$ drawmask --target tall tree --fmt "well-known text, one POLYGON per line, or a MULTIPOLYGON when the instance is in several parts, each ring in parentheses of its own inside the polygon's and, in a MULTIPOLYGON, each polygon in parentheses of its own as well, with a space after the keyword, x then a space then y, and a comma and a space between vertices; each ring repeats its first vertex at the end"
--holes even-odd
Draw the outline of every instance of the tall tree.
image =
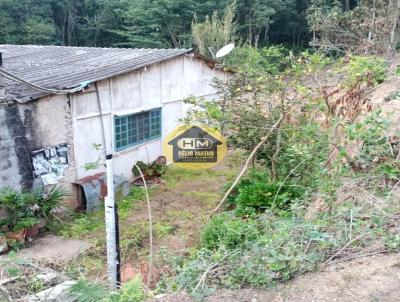
POLYGON ((54 25, 51 18, 48 17, 50 13, 50 9, 46 1, 36 1, 33 4, 32 0, 22 0, 18 1, 10 0, 0 0, 0 43, 25 44, 51 44, 56 43, 54 25))
MULTIPOLYGON (((215 10, 220 15, 233 0, 83 0, 0 0, 0 43, 76 45, 85 46, 150 47, 191 47, 193 42, 191 32, 191 27, 195 14, 197 23, 205 22, 207 15, 211 16, 215 10)), ((273 43, 298 44, 299 40, 305 41, 306 24, 303 17, 305 6, 297 4, 308 0, 237 0, 237 11, 236 20, 241 40, 255 46, 260 44, 273 43)))
POLYGON ((240 25, 239 27, 242 37, 244 37, 247 44, 257 48, 259 44, 260 40, 267 41, 271 26, 275 21, 278 16, 286 11, 294 8, 294 0, 273 0, 269 1, 257 0, 243 0, 238 2, 238 14, 239 16, 238 21, 240 25))
POLYGON ((194 41, 200 53, 207 56, 213 56, 217 50, 229 42, 233 42, 235 39, 236 29, 236 25, 234 21, 236 10, 236 2, 232 2, 226 9, 220 18, 217 11, 214 12, 211 18, 208 15, 203 23, 196 20, 192 23, 192 28, 194 41))

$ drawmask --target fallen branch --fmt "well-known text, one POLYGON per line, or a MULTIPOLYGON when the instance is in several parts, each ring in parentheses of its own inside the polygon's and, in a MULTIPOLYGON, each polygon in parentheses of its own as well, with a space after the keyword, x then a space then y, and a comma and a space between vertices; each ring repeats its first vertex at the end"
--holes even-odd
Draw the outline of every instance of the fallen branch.
POLYGON ((18 277, 7 278, 9 279, 4 279, 0 280, 0 286, 1 286, 16 280, 20 278, 20 276, 16 276, 18 277))
POLYGON ((196 286, 193 290, 192 293, 195 293, 201 285, 201 288, 203 288, 203 287, 207 277, 207 275, 212 269, 218 265, 216 262, 215 264, 213 264, 205 270, 205 271, 200 278, 196 286))
POLYGON ((360 235, 351 240, 341 248, 333 255, 323 263, 326 265, 329 264, 332 260, 339 256, 343 251, 353 243, 358 240, 367 235, 368 235, 368 233, 364 233, 360 235))
POLYGON ((342 262, 356 259, 360 258, 373 256, 375 255, 384 254, 389 252, 389 250, 385 249, 381 249, 383 250, 373 251, 375 252, 356 254, 352 254, 347 257, 345 257, 335 260, 332 261, 328 264, 334 264, 342 262))
POLYGON ((269 133, 264 137, 262 139, 253 150, 250 154, 246 161, 246 162, 238 176, 236 178, 234 182, 229 189, 225 194, 215 209, 211 212, 209 216, 211 216, 215 214, 221 207, 225 202, 228 197, 239 182, 247 170, 249 166, 250 163, 254 157, 257 151, 266 143, 270 136, 274 131, 281 123, 283 119, 284 115, 281 115, 279 119, 270 129, 269 133))

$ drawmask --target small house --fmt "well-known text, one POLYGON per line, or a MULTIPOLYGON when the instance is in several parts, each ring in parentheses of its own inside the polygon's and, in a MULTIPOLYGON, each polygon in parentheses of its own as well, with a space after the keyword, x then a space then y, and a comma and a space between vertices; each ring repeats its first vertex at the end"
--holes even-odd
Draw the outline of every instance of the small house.
POLYGON ((58 184, 68 188, 71 193, 69 200, 73 205, 79 197, 74 184, 80 180, 105 171, 104 164, 94 165, 88 170, 88 165, 98 162, 105 150, 114 156, 114 174, 129 179, 133 164, 137 161, 151 162, 162 154, 162 138, 175 128, 190 108, 183 100, 191 96, 215 99, 217 92, 213 84, 214 78, 226 80, 230 73, 218 68, 216 62, 196 54, 190 49, 130 49, 20 45, 0 45, 0 187, 31 188, 37 182, 46 185, 58 184), (68 90, 68 93, 61 93, 57 90, 68 90))

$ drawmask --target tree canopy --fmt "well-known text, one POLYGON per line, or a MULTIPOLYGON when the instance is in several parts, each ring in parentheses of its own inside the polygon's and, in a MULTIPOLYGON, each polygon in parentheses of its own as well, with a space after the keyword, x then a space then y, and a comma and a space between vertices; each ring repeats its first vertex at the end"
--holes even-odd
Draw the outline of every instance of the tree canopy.
MULTIPOLYGON (((193 43, 191 31, 193 21, 202 22, 214 15, 222 14, 233 1, 227 0, 215 1, 207 0, 56 0, 0 0, 0 43, 41 44, 87 46, 146 47, 191 47, 193 43)), ((243 41, 256 46, 271 43, 282 43, 303 45, 308 42, 308 32, 304 14, 306 7, 302 0, 275 0, 271 1, 251 0, 240 0, 235 2, 236 10, 235 22, 237 22, 238 37, 243 41)))
POLYGON ((351 50, 363 49, 367 41, 367 49, 374 49, 376 53, 381 47, 389 45, 393 50, 397 43, 397 26, 399 17, 400 5, 399 0, 379 0, 358 2, 354 0, 272 0, 268 1, 258 0, 80 0, 0 0, 0 43, 113 47, 195 47, 199 50, 205 45, 199 45, 199 40, 217 47, 228 38, 239 44, 257 48, 277 44, 295 48, 305 48, 311 45, 337 51, 352 44, 351 50), (218 21, 225 29, 229 27, 229 33, 218 32, 219 28, 218 21), (229 6, 234 14, 232 18, 225 15, 229 6))

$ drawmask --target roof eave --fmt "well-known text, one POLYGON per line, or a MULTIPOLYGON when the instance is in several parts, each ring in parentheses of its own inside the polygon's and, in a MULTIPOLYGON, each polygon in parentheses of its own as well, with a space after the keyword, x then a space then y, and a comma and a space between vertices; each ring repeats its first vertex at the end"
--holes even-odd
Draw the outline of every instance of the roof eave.
MULTIPOLYGON (((105 75, 87 80, 92 84, 93 83, 100 81, 117 76, 132 72, 164 61, 170 60, 174 58, 189 54, 194 53, 193 49, 188 49, 187 51, 177 54, 172 54, 169 56, 164 57, 160 59, 149 62, 144 63, 131 68, 127 68, 127 69, 105 75)), ((19 97, 10 95, 6 95, 3 100, 7 102, 14 101, 20 103, 27 103, 53 94, 49 92, 39 91, 34 97, 30 96, 25 96, 19 97)), ((63 89, 69 89, 74 88, 79 86, 82 82, 76 83, 60 88, 63 89)), ((84 91, 84 89, 81 90, 84 91)))

